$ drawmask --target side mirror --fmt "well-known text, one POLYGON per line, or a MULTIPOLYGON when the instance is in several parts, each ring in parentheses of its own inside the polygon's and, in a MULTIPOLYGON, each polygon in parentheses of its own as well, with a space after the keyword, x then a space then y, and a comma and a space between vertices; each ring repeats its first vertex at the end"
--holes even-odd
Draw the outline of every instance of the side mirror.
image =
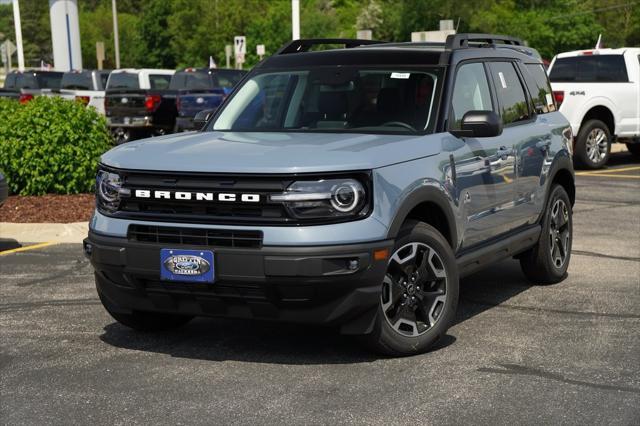
POLYGON ((213 114, 216 111, 212 109, 204 109, 206 110, 199 111, 195 116, 193 120, 194 127, 197 128, 202 128, 213 114))
POLYGON ((503 127, 501 117, 493 111, 486 111, 477 110, 467 112, 463 117, 461 124, 461 129, 452 131, 451 133, 459 137, 493 137, 498 136, 502 133, 503 127))

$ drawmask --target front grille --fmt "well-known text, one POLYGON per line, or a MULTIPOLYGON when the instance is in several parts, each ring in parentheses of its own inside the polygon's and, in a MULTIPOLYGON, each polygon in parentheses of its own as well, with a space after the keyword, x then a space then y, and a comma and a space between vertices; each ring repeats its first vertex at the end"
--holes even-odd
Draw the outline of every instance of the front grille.
POLYGON ((149 171, 134 171, 113 169, 122 177, 124 191, 128 196, 121 195, 121 199, 116 211, 108 211, 97 205, 101 213, 112 217, 145 221, 199 224, 222 224, 252 226, 261 225, 273 226, 334 223, 351 220, 353 217, 300 219, 292 214, 285 203, 270 200, 270 194, 280 194, 286 190, 292 182, 303 179, 312 180, 344 177, 360 179, 371 193, 369 172, 333 173, 325 173, 321 175, 255 175, 251 174, 239 175, 204 173, 175 172, 165 173, 149 171), (190 198, 177 200, 176 193, 190 194, 190 198), (236 197, 232 200, 220 199, 222 194, 236 197), (155 198, 159 191, 171 196, 155 198), (138 190, 155 196, 138 196, 138 190), (256 202, 252 199, 244 200, 243 196, 256 197, 256 202), (205 194, 213 198, 204 198, 205 194))
POLYGON ((171 227, 144 225, 129 225, 128 238, 131 241, 153 243, 218 247, 245 248, 262 248, 263 235, 261 231, 229 230, 171 227))

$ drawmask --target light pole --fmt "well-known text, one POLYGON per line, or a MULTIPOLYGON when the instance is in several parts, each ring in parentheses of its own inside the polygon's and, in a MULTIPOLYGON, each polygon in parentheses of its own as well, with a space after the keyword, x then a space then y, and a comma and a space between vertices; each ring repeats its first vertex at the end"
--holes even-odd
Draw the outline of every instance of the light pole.
POLYGON ((19 4, 18 0, 13 0, 13 7, 14 19, 16 38, 16 42, 18 61, 18 67, 20 71, 24 71, 24 57, 22 36, 20 15, 19 4))
POLYGON ((114 37, 115 57, 115 61, 116 69, 120 69, 120 62, 119 41, 118 26, 117 13, 117 9, 116 0, 112 0, 113 25, 114 31, 114 37))
POLYGON ((300 0, 291 0, 292 12, 292 39, 295 40, 300 39, 300 0))

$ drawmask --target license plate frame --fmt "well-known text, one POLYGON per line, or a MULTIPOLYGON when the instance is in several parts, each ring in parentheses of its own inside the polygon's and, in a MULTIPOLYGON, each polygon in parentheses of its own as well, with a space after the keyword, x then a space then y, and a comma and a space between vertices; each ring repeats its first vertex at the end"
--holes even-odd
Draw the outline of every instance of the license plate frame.
POLYGON ((166 248, 160 249, 160 280, 169 282, 202 283, 211 284, 215 282, 215 253, 211 250, 178 249, 166 248))

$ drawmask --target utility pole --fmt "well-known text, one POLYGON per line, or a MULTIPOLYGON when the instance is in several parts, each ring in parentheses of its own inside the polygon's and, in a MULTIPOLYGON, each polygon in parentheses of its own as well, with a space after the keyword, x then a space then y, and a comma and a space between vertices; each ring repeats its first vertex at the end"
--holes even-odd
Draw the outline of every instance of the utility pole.
POLYGON ((292 12, 292 39, 295 40, 300 39, 300 0, 291 0, 292 12))
POLYGON ((22 36, 20 15, 19 4, 18 0, 13 0, 13 8, 15 29, 16 37, 16 41, 18 61, 18 67, 20 71, 24 71, 24 57, 22 36))
MULTIPOLYGON (((115 61, 116 69, 120 69, 120 62, 119 41, 118 26, 117 13, 117 9, 116 0, 112 0, 113 25, 114 31, 114 37, 115 57, 115 61)), ((16 1, 18 0, 13 0, 16 1)))

